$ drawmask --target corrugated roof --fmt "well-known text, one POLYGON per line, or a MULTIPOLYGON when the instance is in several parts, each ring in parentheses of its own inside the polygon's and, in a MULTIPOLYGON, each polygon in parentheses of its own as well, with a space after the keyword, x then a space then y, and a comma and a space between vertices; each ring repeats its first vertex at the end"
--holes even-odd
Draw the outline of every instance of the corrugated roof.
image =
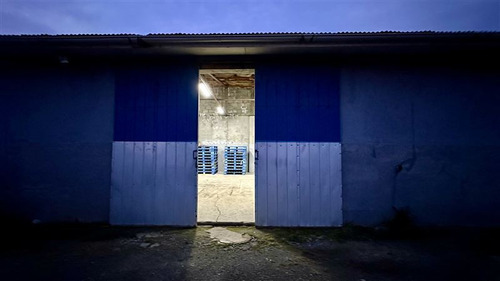
POLYGON ((37 55, 60 54, 85 56, 90 55, 113 56, 119 54, 124 56, 147 55, 189 55, 200 56, 223 55, 248 55, 343 54, 365 54, 395 52, 415 53, 420 52, 443 52, 453 50, 458 50, 470 52, 496 51, 500 46, 500 31, 413 31, 409 32, 397 31, 379 31, 375 32, 284 32, 228 33, 152 33, 145 35, 123 33, 119 34, 66 34, 56 35, 42 34, 0 35, 0 53, 7 56, 32 54, 37 55))
POLYGON ((130 33, 120 33, 102 34, 96 33, 74 34, 0 34, 0 37, 88 37, 102 37, 129 36, 142 37, 175 36, 244 36, 281 35, 309 35, 307 36, 316 35, 374 35, 381 34, 385 35, 389 34, 410 35, 443 34, 500 34, 500 31, 434 31, 430 30, 416 31, 392 31, 388 30, 386 31, 360 32, 259 32, 237 33, 150 33, 146 35, 130 33))
POLYGON ((497 31, 433 31, 429 30, 417 31, 393 31, 387 30, 385 31, 361 32, 261 32, 239 33, 153 33, 147 34, 156 36, 159 35, 186 35, 190 36, 195 35, 319 35, 354 34, 358 35, 379 34, 451 34, 474 33, 497 33, 497 31))
POLYGON ((0 37, 77 37, 84 36, 93 37, 100 36, 104 37, 125 36, 143 36, 139 34, 120 33, 118 34, 94 34, 90 33, 88 34, 0 34, 0 37))

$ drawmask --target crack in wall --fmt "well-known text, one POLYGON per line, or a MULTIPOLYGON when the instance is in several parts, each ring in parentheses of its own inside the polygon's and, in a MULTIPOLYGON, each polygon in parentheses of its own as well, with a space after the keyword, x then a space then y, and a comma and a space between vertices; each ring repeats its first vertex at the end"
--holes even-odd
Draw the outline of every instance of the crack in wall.
POLYGON ((412 157, 405 160, 401 162, 396 166, 393 183, 392 193, 391 197, 392 205, 393 209, 399 209, 397 206, 397 184, 398 176, 404 169, 406 172, 410 172, 414 166, 417 159, 415 135, 415 123, 414 104, 412 101, 410 104, 411 130, 412 138, 412 157))

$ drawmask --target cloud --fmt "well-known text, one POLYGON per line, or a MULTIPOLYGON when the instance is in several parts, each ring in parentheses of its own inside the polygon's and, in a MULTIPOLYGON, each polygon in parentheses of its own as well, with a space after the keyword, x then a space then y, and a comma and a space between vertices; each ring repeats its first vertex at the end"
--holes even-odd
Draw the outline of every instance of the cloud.
POLYGON ((4 11, 0 11, 0 33, 7 34, 12 34, 33 33, 37 34, 46 33, 54 33, 55 31, 51 28, 39 22, 31 20, 22 15, 10 12, 4 11))
POLYGON ((223 32, 290 32, 295 31, 314 32, 398 30, 500 30, 500 6, 498 0, 456 1, 443 0, 427 1, 418 0, 380 1, 372 0, 344 1, 311 1, 235 0, 162 1, 82 0, 64 1, 44 0, 34 1, 20 0, 14 1, 0 0, 0 33, 7 34, 34 33, 62 34, 73 33, 173 33, 177 32, 192 33, 223 32))
POLYGON ((90 6, 86 3, 72 3, 68 2, 46 3, 43 1, 34 2, 22 1, 8 2, 2 4, 0 24, 0 32, 3 33, 11 32, 16 33, 45 33, 49 34, 58 33, 82 33, 92 29, 97 15, 92 12, 98 12, 89 10, 90 6))

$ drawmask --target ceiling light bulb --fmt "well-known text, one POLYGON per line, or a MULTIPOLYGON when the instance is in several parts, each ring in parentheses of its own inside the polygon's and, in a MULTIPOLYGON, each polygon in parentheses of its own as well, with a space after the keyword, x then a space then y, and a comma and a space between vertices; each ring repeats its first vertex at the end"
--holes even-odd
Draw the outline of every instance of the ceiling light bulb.
POLYGON ((218 106, 216 109, 218 114, 220 114, 221 115, 225 113, 224 108, 222 106, 218 106))
POLYGON ((203 96, 203 97, 207 98, 211 96, 212 95, 211 92, 210 88, 203 82, 200 82, 198 86, 199 86, 199 89, 203 96))

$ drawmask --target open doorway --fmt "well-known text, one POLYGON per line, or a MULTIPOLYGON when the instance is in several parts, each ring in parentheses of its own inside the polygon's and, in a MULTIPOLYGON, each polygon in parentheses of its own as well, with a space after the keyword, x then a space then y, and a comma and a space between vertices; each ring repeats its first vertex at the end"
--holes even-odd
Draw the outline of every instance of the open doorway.
POLYGON ((251 69, 201 69, 199 76, 199 101, 197 166, 198 172, 198 191, 197 220, 198 224, 209 223, 255 223, 255 169, 254 162, 255 140, 255 71, 251 69))

